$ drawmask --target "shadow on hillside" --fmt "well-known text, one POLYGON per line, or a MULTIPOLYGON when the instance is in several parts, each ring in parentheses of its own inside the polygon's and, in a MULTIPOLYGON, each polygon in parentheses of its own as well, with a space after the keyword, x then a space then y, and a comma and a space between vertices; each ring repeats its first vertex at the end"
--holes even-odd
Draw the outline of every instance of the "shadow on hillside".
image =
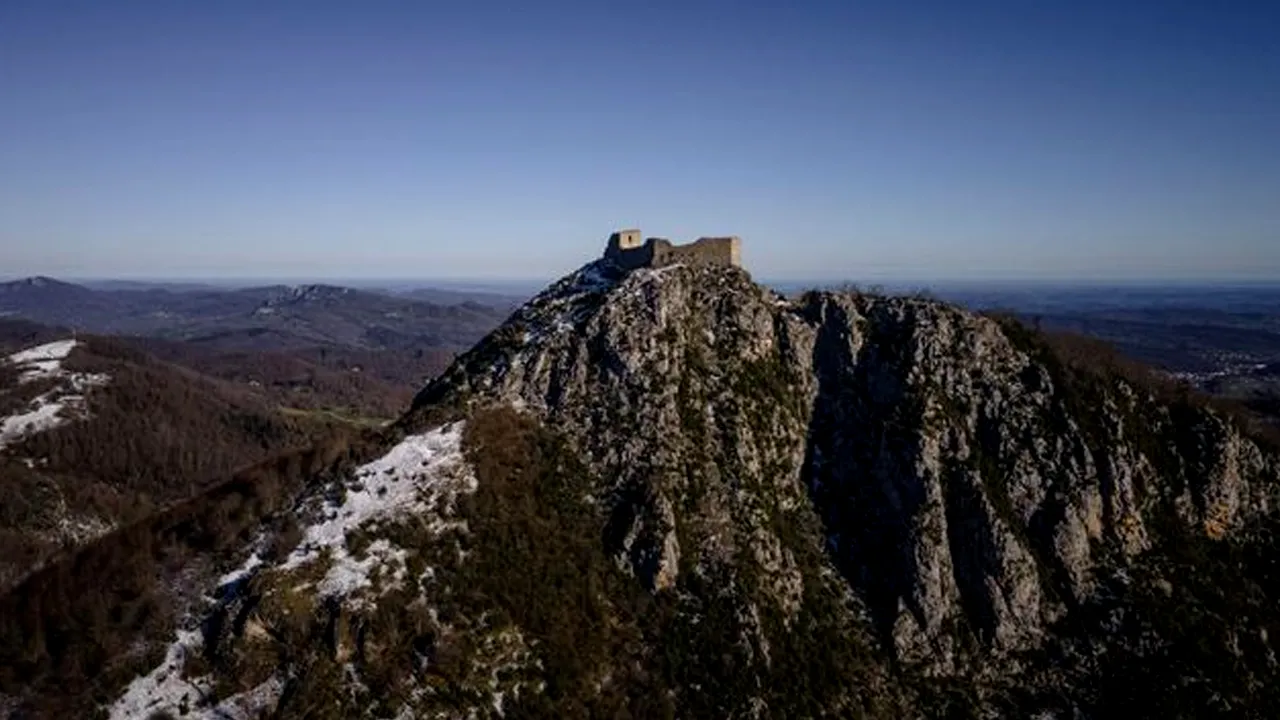
POLYGON ((904 414, 906 365, 903 358, 893 356, 895 345, 869 336, 855 356, 850 341, 851 320, 842 308, 830 304, 810 309, 821 314, 812 359, 819 385, 810 424, 802 478, 824 526, 827 553, 860 597, 864 598, 877 632, 887 647, 892 647, 892 631, 901 603, 919 617, 922 609, 912 605, 912 583, 917 570, 909 524, 925 501, 924 488, 915 480, 911 465, 917 441, 897 420, 904 414))
POLYGON ((0 697, 8 695, 19 717, 89 717, 97 705, 115 696, 128 681, 158 663, 184 607, 183 592, 193 590, 192 583, 241 553, 255 537, 265 519, 290 507, 299 490, 323 473, 338 473, 370 458, 380 444, 378 436, 340 433, 314 447, 288 452, 242 470, 195 497, 111 533, 89 545, 55 560, 0 597, 0 697))
POLYGON ((907 380, 913 365, 911 336, 916 332, 912 312, 881 306, 873 308, 864 339, 856 350, 850 344, 850 328, 855 326, 843 308, 831 304, 823 308, 814 307, 818 329, 812 361, 819 385, 810 423, 802 479, 825 529, 827 553, 858 595, 865 600, 875 631, 886 648, 894 648, 894 629, 901 610, 906 610, 923 626, 927 619, 917 578, 929 572, 920 566, 920 549, 947 551, 963 612, 977 636, 989 636, 997 623, 993 599, 984 584, 986 559, 994 550, 994 529, 980 509, 983 489, 973 477, 951 467, 941 478, 946 537, 922 537, 921 515, 929 511, 926 482, 916 466, 922 452, 923 399, 911 390, 907 380))

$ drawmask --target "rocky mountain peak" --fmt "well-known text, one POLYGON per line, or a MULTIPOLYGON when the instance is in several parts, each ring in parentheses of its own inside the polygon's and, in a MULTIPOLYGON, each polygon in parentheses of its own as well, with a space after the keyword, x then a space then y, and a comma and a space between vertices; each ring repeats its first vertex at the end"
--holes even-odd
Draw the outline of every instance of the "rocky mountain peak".
POLYGON ((552 284, 425 388, 376 454, 316 475, 283 515, 270 517, 208 594, 209 609, 184 624, 152 670, 132 682, 111 708, 119 717, 142 712, 299 716, 322 711, 376 717, 1093 717, 1119 712, 1170 717, 1259 710, 1280 702, 1271 637, 1280 632, 1280 580, 1274 580, 1278 455, 1243 422, 1168 386, 1008 321, 921 298, 820 291, 789 299, 760 286, 736 267, 685 265, 626 270, 601 259, 552 284))
POLYGON ((1097 592, 1101 565, 1144 553, 1167 518, 1198 532, 1221 535, 1274 506, 1277 460, 1225 418, 1207 409, 1159 403, 1148 388, 1120 376, 1076 371, 1027 330, 929 299, 815 292, 790 300, 755 284, 737 268, 682 266, 624 272, 603 261, 587 265, 540 294, 418 396, 417 411, 451 403, 506 403, 533 413, 571 438, 606 484, 591 491, 610 515, 609 552, 653 591, 679 587, 683 573, 736 574, 751 553, 778 607, 794 610, 803 600, 803 573, 786 536, 810 525, 821 537, 822 561, 835 568, 891 655, 944 674, 1040 646, 1048 629, 1097 592))

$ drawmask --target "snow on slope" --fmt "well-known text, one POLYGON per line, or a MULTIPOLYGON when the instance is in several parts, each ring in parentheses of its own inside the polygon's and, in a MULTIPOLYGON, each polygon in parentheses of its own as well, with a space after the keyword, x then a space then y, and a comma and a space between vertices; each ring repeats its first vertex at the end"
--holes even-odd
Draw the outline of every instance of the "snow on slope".
MULTIPOLYGON (((245 580, 264 572, 305 575, 306 568, 316 562, 328 562, 325 575, 313 588, 316 602, 337 596, 352 606, 361 605, 372 592, 386 588, 385 580, 403 581, 407 550, 393 546, 385 537, 372 541, 358 559, 347 547, 348 532, 358 530, 376 534, 379 524, 407 520, 426 522, 430 530, 442 531, 453 525, 447 520, 458 497, 475 491, 477 481, 464 460, 461 445, 463 423, 457 422, 420 435, 407 436, 382 457, 357 469, 343 485, 344 493, 329 492, 320 502, 320 520, 306 528, 300 545, 282 562, 270 565, 255 551, 240 567, 218 579, 215 603, 230 603, 245 580), (371 582, 376 575, 384 581, 380 589, 371 582)), ((109 710, 110 719, 145 718, 162 711, 189 719, 254 717, 273 706, 283 686, 279 677, 239 695, 216 702, 209 695, 213 682, 208 678, 183 676, 184 659, 201 648, 200 618, 191 618, 186 629, 180 629, 163 662, 149 673, 134 680, 109 710)))
POLYGON ((102 385, 109 381, 109 376, 102 374, 67 372, 61 364, 78 344, 74 339, 48 343, 12 354, 5 360, 20 370, 19 385, 40 381, 52 380, 58 382, 55 387, 31 399, 24 410, 0 420, 0 449, 30 434, 46 431, 65 423, 76 414, 83 415, 85 402, 84 394, 89 388, 102 385))
POLYGON ((404 550, 393 547, 383 539, 375 540, 366 550, 366 560, 357 560, 347 551, 346 534, 357 528, 367 529, 381 520, 408 514, 431 519, 436 533, 447 528, 447 523, 439 519, 443 511, 449 510, 458 494, 475 492, 475 480, 463 462, 460 443, 462 424, 457 423, 436 432, 411 437, 393 448, 385 457, 359 468, 340 503, 325 504, 323 521, 308 528, 301 543, 281 566, 281 570, 291 570, 315 562, 324 554, 333 562, 317 588, 322 596, 347 596, 370 585, 370 570, 379 565, 393 569, 396 581, 403 580, 404 550))
POLYGON ((20 382, 27 382, 46 377, 56 377, 61 371, 61 361, 66 359, 70 352, 78 343, 74 340, 64 340, 48 343, 15 353, 9 356, 8 361, 13 364, 20 366, 24 371, 20 382))

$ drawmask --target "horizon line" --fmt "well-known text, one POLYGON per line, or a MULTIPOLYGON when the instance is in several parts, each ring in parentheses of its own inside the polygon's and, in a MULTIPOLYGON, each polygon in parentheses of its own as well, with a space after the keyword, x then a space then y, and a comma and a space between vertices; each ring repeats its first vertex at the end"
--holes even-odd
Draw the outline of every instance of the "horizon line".
MULTIPOLYGON (((468 285, 485 287, 518 286, 544 287, 563 276, 535 276, 521 277, 499 276, 346 276, 335 274, 241 276, 221 275, 96 275, 10 274, 0 274, 0 284, 40 278, 73 284, 109 283, 219 285, 237 285, 243 287, 258 287, 276 285, 334 284, 355 287, 363 285, 411 284, 419 287, 468 285)), ((1148 277, 1054 277, 1030 276, 952 277, 771 277, 753 275, 753 279, 761 285, 806 285, 823 288, 843 285, 867 288, 878 286, 917 287, 933 285, 957 287, 966 286, 991 287, 995 286, 1060 287, 1208 286, 1226 287, 1237 286, 1280 286, 1280 278, 1203 276, 1148 277)))

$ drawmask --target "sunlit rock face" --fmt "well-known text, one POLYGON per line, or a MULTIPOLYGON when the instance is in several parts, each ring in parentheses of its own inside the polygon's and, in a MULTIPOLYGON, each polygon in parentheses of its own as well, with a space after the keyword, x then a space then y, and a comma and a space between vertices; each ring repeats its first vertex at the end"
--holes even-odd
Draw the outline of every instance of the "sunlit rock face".
POLYGON ((1154 397, 1151 389, 1121 375, 1081 370, 1058 357, 1042 338, 1017 326, 927 299, 817 292, 790 299, 765 289, 736 267, 677 265, 627 270, 602 259, 551 285, 423 390, 377 460, 312 484, 299 499, 287 552, 269 530, 212 589, 206 613, 179 634, 164 667, 134 682, 113 709, 118 717, 157 709, 301 714, 320 706, 368 717, 780 717, 1101 716, 1136 686, 1199 709, 1258 701, 1276 667, 1266 640, 1273 589, 1262 583, 1248 602, 1252 619, 1234 618, 1195 641, 1172 617, 1198 617, 1209 594, 1257 571, 1277 490, 1277 457, 1228 418, 1198 405, 1154 397), (1239 648, 1239 687, 1205 659, 1239 648), (1157 669, 1191 641, 1190 664, 1178 677, 1157 669), (1218 695, 1178 695, 1185 679, 1221 688, 1218 695))

